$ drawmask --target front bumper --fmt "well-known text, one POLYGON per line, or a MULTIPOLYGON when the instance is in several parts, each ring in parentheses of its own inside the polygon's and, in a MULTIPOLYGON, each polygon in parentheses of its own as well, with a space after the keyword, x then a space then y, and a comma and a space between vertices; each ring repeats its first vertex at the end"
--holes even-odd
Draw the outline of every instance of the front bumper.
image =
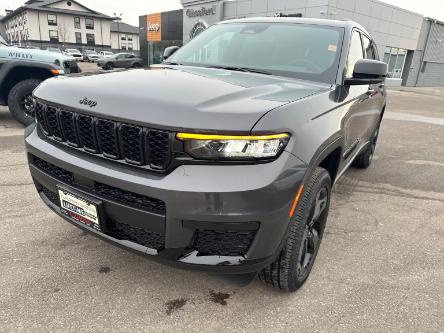
POLYGON ((31 175, 43 200, 51 209, 71 223, 90 232, 103 239, 151 258, 174 266, 215 272, 240 274, 256 272, 273 261, 278 254, 285 238, 289 221, 288 215, 296 193, 302 181, 307 166, 286 151, 275 162, 253 165, 182 165, 167 175, 159 175, 97 159, 93 156, 49 143, 40 137, 36 127, 26 138, 31 175), (102 201, 102 214, 103 232, 98 232, 61 214, 57 201, 57 187, 61 185, 79 194, 102 201), (164 202, 164 209, 153 210, 133 204, 143 197, 164 202), (98 191, 97 184, 104 184, 113 193, 98 191), (36 158, 50 164, 48 168, 34 162, 36 158), (120 232, 113 232, 117 224, 120 232), (142 234, 146 236, 147 241, 142 240, 142 234))

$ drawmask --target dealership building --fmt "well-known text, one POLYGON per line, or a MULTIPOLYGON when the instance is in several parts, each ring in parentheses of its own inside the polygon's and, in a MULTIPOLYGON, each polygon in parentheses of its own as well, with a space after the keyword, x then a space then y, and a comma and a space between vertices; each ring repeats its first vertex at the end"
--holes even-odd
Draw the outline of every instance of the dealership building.
POLYGON ((366 28, 373 37, 378 47, 380 59, 388 63, 390 79, 390 84, 410 86, 444 86, 444 23, 398 7, 376 0, 209 0, 181 0, 183 10, 145 15, 140 17, 140 41, 141 55, 148 64, 161 63, 163 49, 168 46, 175 45, 179 46, 188 41, 211 25, 223 20, 251 17, 282 16, 288 16, 342 20, 354 20, 366 28))

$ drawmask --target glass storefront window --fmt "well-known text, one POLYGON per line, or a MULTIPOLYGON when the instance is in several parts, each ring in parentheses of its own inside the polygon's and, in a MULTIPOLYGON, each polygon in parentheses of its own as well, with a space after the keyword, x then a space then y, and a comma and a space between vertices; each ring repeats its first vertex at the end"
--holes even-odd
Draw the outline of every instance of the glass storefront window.
POLYGON ((388 64, 388 76, 392 78, 401 78, 404 65, 407 52, 407 50, 403 49, 390 47, 386 47, 385 49, 383 61, 388 64))

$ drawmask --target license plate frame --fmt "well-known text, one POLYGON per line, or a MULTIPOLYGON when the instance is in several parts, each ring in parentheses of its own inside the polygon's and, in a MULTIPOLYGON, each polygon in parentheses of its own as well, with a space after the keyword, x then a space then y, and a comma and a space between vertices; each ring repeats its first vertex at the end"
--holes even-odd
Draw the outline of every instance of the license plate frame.
POLYGON ((102 231, 101 218, 101 201, 94 199, 89 196, 69 188, 61 186, 57 186, 57 188, 60 200, 60 212, 71 219, 97 231, 102 231))

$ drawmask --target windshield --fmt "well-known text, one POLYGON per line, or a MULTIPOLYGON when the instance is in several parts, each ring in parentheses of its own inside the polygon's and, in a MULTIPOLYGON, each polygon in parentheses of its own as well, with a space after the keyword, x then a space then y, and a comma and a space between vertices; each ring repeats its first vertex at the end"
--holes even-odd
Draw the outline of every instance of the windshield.
POLYGON ((224 67, 236 69, 250 69, 254 71, 330 83, 334 83, 337 73, 343 32, 342 28, 324 26, 286 23, 230 23, 216 25, 200 34, 170 57, 167 63, 174 63, 184 65, 207 67, 224 67))

